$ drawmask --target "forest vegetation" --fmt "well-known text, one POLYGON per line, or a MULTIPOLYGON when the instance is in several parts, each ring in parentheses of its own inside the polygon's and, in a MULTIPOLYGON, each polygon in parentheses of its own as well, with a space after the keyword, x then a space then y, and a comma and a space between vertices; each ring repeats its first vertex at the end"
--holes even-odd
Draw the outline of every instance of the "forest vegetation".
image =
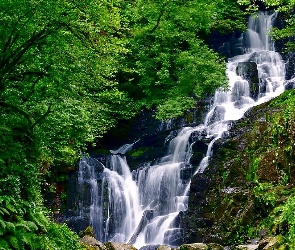
MULTIPOLYGON (((242 0, 219 0, 215 1, 199 0, 148 1, 138 0, 54 0, 1 0, 0 8, 0 162, 0 249, 79 249, 83 247, 78 244, 78 236, 65 225, 54 222, 49 211, 44 205, 43 194, 52 188, 51 181, 59 177, 56 173, 74 167, 81 154, 89 146, 93 146, 111 128, 119 125, 120 120, 133 117, 146 109, 154 109, 156 118, 164 120, 183 115, 186 110, 194 107, 196 101, 211 94, 218 88, 226 88, 225 61, 205 43, 206 37, 214 31, 224 34, 244 30, 246 23, 247 5, 250 11, 256 10, 250 1, 242 0)), ((294 34, 294 20, 289 10, 293 9, 295 1, 277 1, 271 0, 262 2, 285 13, 288 25, 284 30, 274 30, 275 39, 287 38, 294 34)), ((290 42, 289 49, 293 48, 290 42)))

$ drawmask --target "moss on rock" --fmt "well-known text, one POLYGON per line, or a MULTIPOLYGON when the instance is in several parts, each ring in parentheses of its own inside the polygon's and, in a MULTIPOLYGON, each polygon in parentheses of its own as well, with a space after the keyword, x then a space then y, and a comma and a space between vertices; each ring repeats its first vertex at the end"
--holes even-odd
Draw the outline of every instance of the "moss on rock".
MULTIPOLYGON (((199 239, 205 242, 214 242, 226 245, 231 245, 245 242, 251 238, 259 237, 259 232, 263 229, 270 235, 282 234, 288 238, 291 245, 289 228, 292 222, 283 220, 286 225, 279 228, 275 226, 275 215, 279 217, 282 212, 275 208, 285 206, 290 198, 295 176, 295 90, 285 92, 275 99, 254 108, 247 112, 244 118, 233 124, 228 137, 217 142, 214 149, 214 155, 204 173, 209 184, 207 189, 201 197, 198 190, 191 190, 188 210, 184 216, 185 242, 195 242, 199 239), (208 221, 207 226, 202 227, 198 226, 193 227, 189 225, 197 225, 201 219, 208 221), (196 207, 196 195, 198 199, 196 207)), ((199 177, 197 174, 192 180, 192 186, 199 182, 199 177)), ((295 233, 292 239, 295 241, 295 233)))
POLYGON ((209 249, 207 245, 202 243, 195 243, 191 244, 184 244, 179 247, 179 250, 207 250, 209 249))

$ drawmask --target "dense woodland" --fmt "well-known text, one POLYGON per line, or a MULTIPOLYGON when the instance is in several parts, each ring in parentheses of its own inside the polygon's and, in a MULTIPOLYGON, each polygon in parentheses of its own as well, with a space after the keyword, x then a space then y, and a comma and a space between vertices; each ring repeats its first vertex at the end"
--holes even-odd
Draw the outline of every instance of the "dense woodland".
MULTIPOLYGON (((186 111, 195 106, 196 102, 212 93, 218 88, 226 88, 225 60, 206 45, 206 37, 214 31, 223 34, 244 30, 246 26, 246 15, 260 8, 272 8, 284 13, 287 26, 281 30, 273 30, 273 36, 277 39, 285 39, 295 34, 295 20, 291 14, 295 4, 293 0, 280 1, 264 0, 255 6, 255 1, 241 0, 176 0, 170 1, 144 0, 54 0, 1 0, 0 5, 0 139, 0 249, 80 249, 77 236, 64 225, 54 222, 48 209, 43 204, 43 193, 53 188, 48 180, 58 178, 54 173, 74 167, 81 154, 87 147, 94 146, 97 142, 109 129, 118 125, 121 120, 130 119, 146 109, 153 109, 157 118, 163 120, 183 115, 186 111)), ((288 43, 288 49, 292 51, 293 47, 292 43, 288 43)))

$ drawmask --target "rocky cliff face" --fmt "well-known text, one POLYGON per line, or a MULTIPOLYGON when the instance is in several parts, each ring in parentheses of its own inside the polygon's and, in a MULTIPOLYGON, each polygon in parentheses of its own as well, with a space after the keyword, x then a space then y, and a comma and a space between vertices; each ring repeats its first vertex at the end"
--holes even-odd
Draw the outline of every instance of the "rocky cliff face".
POLYGON ((270 219, 280 215, 275 208, 283 205, 291 197, 295 175, 295 139, 294 90, 286 92, 279 97, 269 102, 256 107, 249 111, 244 118, 233 124, 227 137, 223 138, 216 144, 213 157, 208 167, 204 173, 193 177, 191 186, 188 209, 182 218, 185 242, 195 242, 200 241, 221 243, 230 245, 239 241, 243 242, 255 237, 261 237, 266 234, 282 233, 288 236, 290 227, 287 222, 285 226, 279 227, 270 219))

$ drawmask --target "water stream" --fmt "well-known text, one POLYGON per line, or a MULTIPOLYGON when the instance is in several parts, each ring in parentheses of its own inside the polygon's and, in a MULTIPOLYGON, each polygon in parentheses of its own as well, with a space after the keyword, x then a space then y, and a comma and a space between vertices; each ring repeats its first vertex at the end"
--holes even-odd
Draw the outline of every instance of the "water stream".
MULTIPOLYGON (((229 91, 216 90, 213 103, 203 123, 195 127, 185 127, 181 129, 176 137, 170 141, 167 154, 154 165, 147 165, 131 172, 126 161, 124 154, 132 148, 132 144, 127 144, 112 152, 111 160, 108 166, 104 166, 100 176, 101 182, 97 182, 97 174, 92 168, 88 158, 81 159, 79 173, 79 184, 81 188, 86 182, 89 187, 91 204, 89 211, 91 224, 99 241, 111 241, 131 243, 138 248, 147 245, 160 244, 177 245, 182 236, 180 228, 175 227, 175 221, 180 211, 186 211, 188 204, 188 194, 191 180, 182 178, 181 171, 187 168, 192 168, 189 162, 192 152, 192 145, 189 139, 192 133, 203 133, 209 142, 207 152, 194 174, 203 172, 208 165, 214 143, 228 130, 230 122, 241 118, 248 109, 277 96, 285 90, 283 84, 285 77, 284 63, 279 54, 274 51, 274 44, 269 37, 268 33, 276 14, 269 14, 260 12, 256 18, 250 16, 248 29, 240 39, 244 46, 244 54, 229 59, 227 65, 227 74, 229 81, 229 91), (252 89, 246 78, 246 68, 255 65, 259 77, 255 94, 252 89)), ((81 216, 84 214, 81 208, 81 216)))

